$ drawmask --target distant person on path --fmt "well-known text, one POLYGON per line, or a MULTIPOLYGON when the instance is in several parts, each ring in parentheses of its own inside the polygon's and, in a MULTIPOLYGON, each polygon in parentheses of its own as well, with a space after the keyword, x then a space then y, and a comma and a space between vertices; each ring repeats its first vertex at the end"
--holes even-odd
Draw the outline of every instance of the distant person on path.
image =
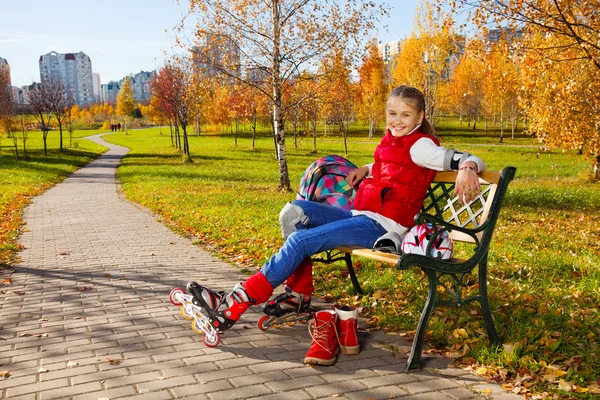
POLYGON ((120 131, 121 131, 121 125, 120 121, 117 125, 117 130, 120 131))
MULTIPOLYGON (((478 173, 485 170, 485 164, 478 157, 441 146, 432 126, 425 117, 425 103, 423 94, 415 87, 399 86, 390 93, 386 105, 386 133, 375 150, 373 163, 354 170, 346 178, 351 186, 359 185, 351 212, 321 203, 299 200, 287 204, 280 213, 281 228, 285 241, 280 250, 265 263, 260 271, 237 285, 228 293, 213 291, 194 282, 188 283, 187 288, 194 297, 194 303, 205 309, 210 308, 216 316, 211 323, 220 332, 232 327, 249 307, 266 302, 263 311, 268 315, 280 315, 308 308, 313 290, 312 265, 310 256, 342 246, 356 246, 372 248, 378 238, 389 232, 395 232, 402 236, 414 225, 414 217, 420 210, 427 191, 437 171, 458 170, 455 193, 463 201, 471 201, 480 191, 478 173), (286 282, 285 292, 268 302, 274 288, 286 282)), ((344 354, 357 354, 360 348, 356 333, 357 309, 337 306, 332 310, 317 311, 312 322, 313 340, 304 363, 327 365, 334 364, 340 346, 344 354)))

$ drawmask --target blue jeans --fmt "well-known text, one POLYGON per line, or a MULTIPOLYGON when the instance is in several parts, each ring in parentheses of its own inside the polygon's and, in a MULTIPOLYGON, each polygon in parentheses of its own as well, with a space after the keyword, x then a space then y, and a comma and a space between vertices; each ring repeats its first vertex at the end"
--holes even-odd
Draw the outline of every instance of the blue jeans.
POLYGON ((295 270, 304 258, 310 257, 321 252, 343 246, 358 246, 371 248, 379 237, 385 234, 386 230, 377 222, 366 216, 353 216, 351 212, 325 204, 302 200, 297 200, 292 203, 301 207, 308 218, 308 225, 300 227, 289 236, 280 249, 260 270, 274 288, 284 282, 295 270))

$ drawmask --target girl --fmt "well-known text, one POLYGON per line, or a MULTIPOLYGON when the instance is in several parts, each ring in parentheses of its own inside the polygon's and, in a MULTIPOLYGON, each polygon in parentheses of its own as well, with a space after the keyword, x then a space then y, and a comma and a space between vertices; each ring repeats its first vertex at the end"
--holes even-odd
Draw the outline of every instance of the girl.
MULTIPOLYGON (((360 182, 352 212, 319 203, 300 200, 287 204, 280 214, 282 233, 286 239, 280 250, 255 274, 242 283, 238 283, 230 293, 215 292, 190 281, 187 286, 197 305, 210 311, 213 326, 221 332, 232 327, 250 306, 267 302, 275 288, 287 280, 285 292, 267 303, 264 308, 265 314, 279 316, 289 312, 307 311, 313 289, 311 255, 342 246, 357 246, 371 248, 380 236, 393 231, 403 236, 414 224, 414 216, 419 212, 428 189, 437 170, 458 170, 455 193, 464 201, 469 201, 479 193, 478 172, 485 171, 485 164, 477 157, 440 146, 433 128, 426 119, 424 97, 420 90, 407 86, 399 86, 390 93, 386 106, 386 121, 387 131, 374 153, 375 162, 352 171, 346 179, 352 187, 360 182)), ((316 353, 310 349, 305 362, 329 365, 335 362, 336 351, 335 345, 335 335, 317 345, 316 353)), ((338 310, 335 311, 341 320, 356 320, 356 310, 338 310)), ((342 344, 342 350, 354 355, 358 350, 357 339, 342 344)), ((316 316, 316 328, 330 324, 332 318, 316 316)), ((344 342, 342 333, 338 341, 344 342)))

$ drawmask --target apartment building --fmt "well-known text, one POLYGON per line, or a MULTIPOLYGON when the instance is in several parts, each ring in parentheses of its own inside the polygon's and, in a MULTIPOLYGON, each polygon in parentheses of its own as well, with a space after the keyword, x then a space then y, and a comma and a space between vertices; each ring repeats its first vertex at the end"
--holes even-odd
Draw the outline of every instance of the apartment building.
POLYGON ((53 51, 45 55, 41 55, 39 60, 40 76, 42 83, 48 82, 51 78, 59 79, 66 85, 74 102, 79 105, 86 105, 94 102, 93 79, 91 61, 89 57, 84 52, 74 53, 58 53, 53 51))
POLYGON ((112 105, 116 104, 116 99, 121 87, 122 79, 120 82, 112 81, 106 84, 101 84, 101 102, 106 103, 112 104, 112 105))
POLYGON ((228 38, 222 35, 208 33, 204 39, 202 45, 198 46, 194 46, 191 50, 192 57, 201 74, 211 77, 221 76, 225 77, 226 81, 235 82, 235 77, 239 77, 241 72, 241 62, 240 51, 235 42, 228 38), (226 70, 229 74, 221 74, 226 70))
MULTIPOLYGON (((134 101, 143 103, 150 101, 151 95, 151 84, 156 75, 156 71, 140 71, 139 73, 130 75, 130 79, 132 84, 134 101)), ((121 84, 123 81, 121 79, 121 84)))

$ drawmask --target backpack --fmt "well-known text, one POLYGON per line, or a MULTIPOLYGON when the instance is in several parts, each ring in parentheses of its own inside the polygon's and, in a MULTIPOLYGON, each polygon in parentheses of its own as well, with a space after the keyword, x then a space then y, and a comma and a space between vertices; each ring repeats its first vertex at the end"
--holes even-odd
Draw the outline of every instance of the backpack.
POLYGON ((356 193, 356 188, 351 187, 345 179, 351 170, 358 168, 352 162, 340 156, 334 155, 330 155, 321 158, 315 161, 308 166, 301 178, 296 200, 303 200, 314 201, 327 204, 347 210, 351 210, 354 197, 356 193))

